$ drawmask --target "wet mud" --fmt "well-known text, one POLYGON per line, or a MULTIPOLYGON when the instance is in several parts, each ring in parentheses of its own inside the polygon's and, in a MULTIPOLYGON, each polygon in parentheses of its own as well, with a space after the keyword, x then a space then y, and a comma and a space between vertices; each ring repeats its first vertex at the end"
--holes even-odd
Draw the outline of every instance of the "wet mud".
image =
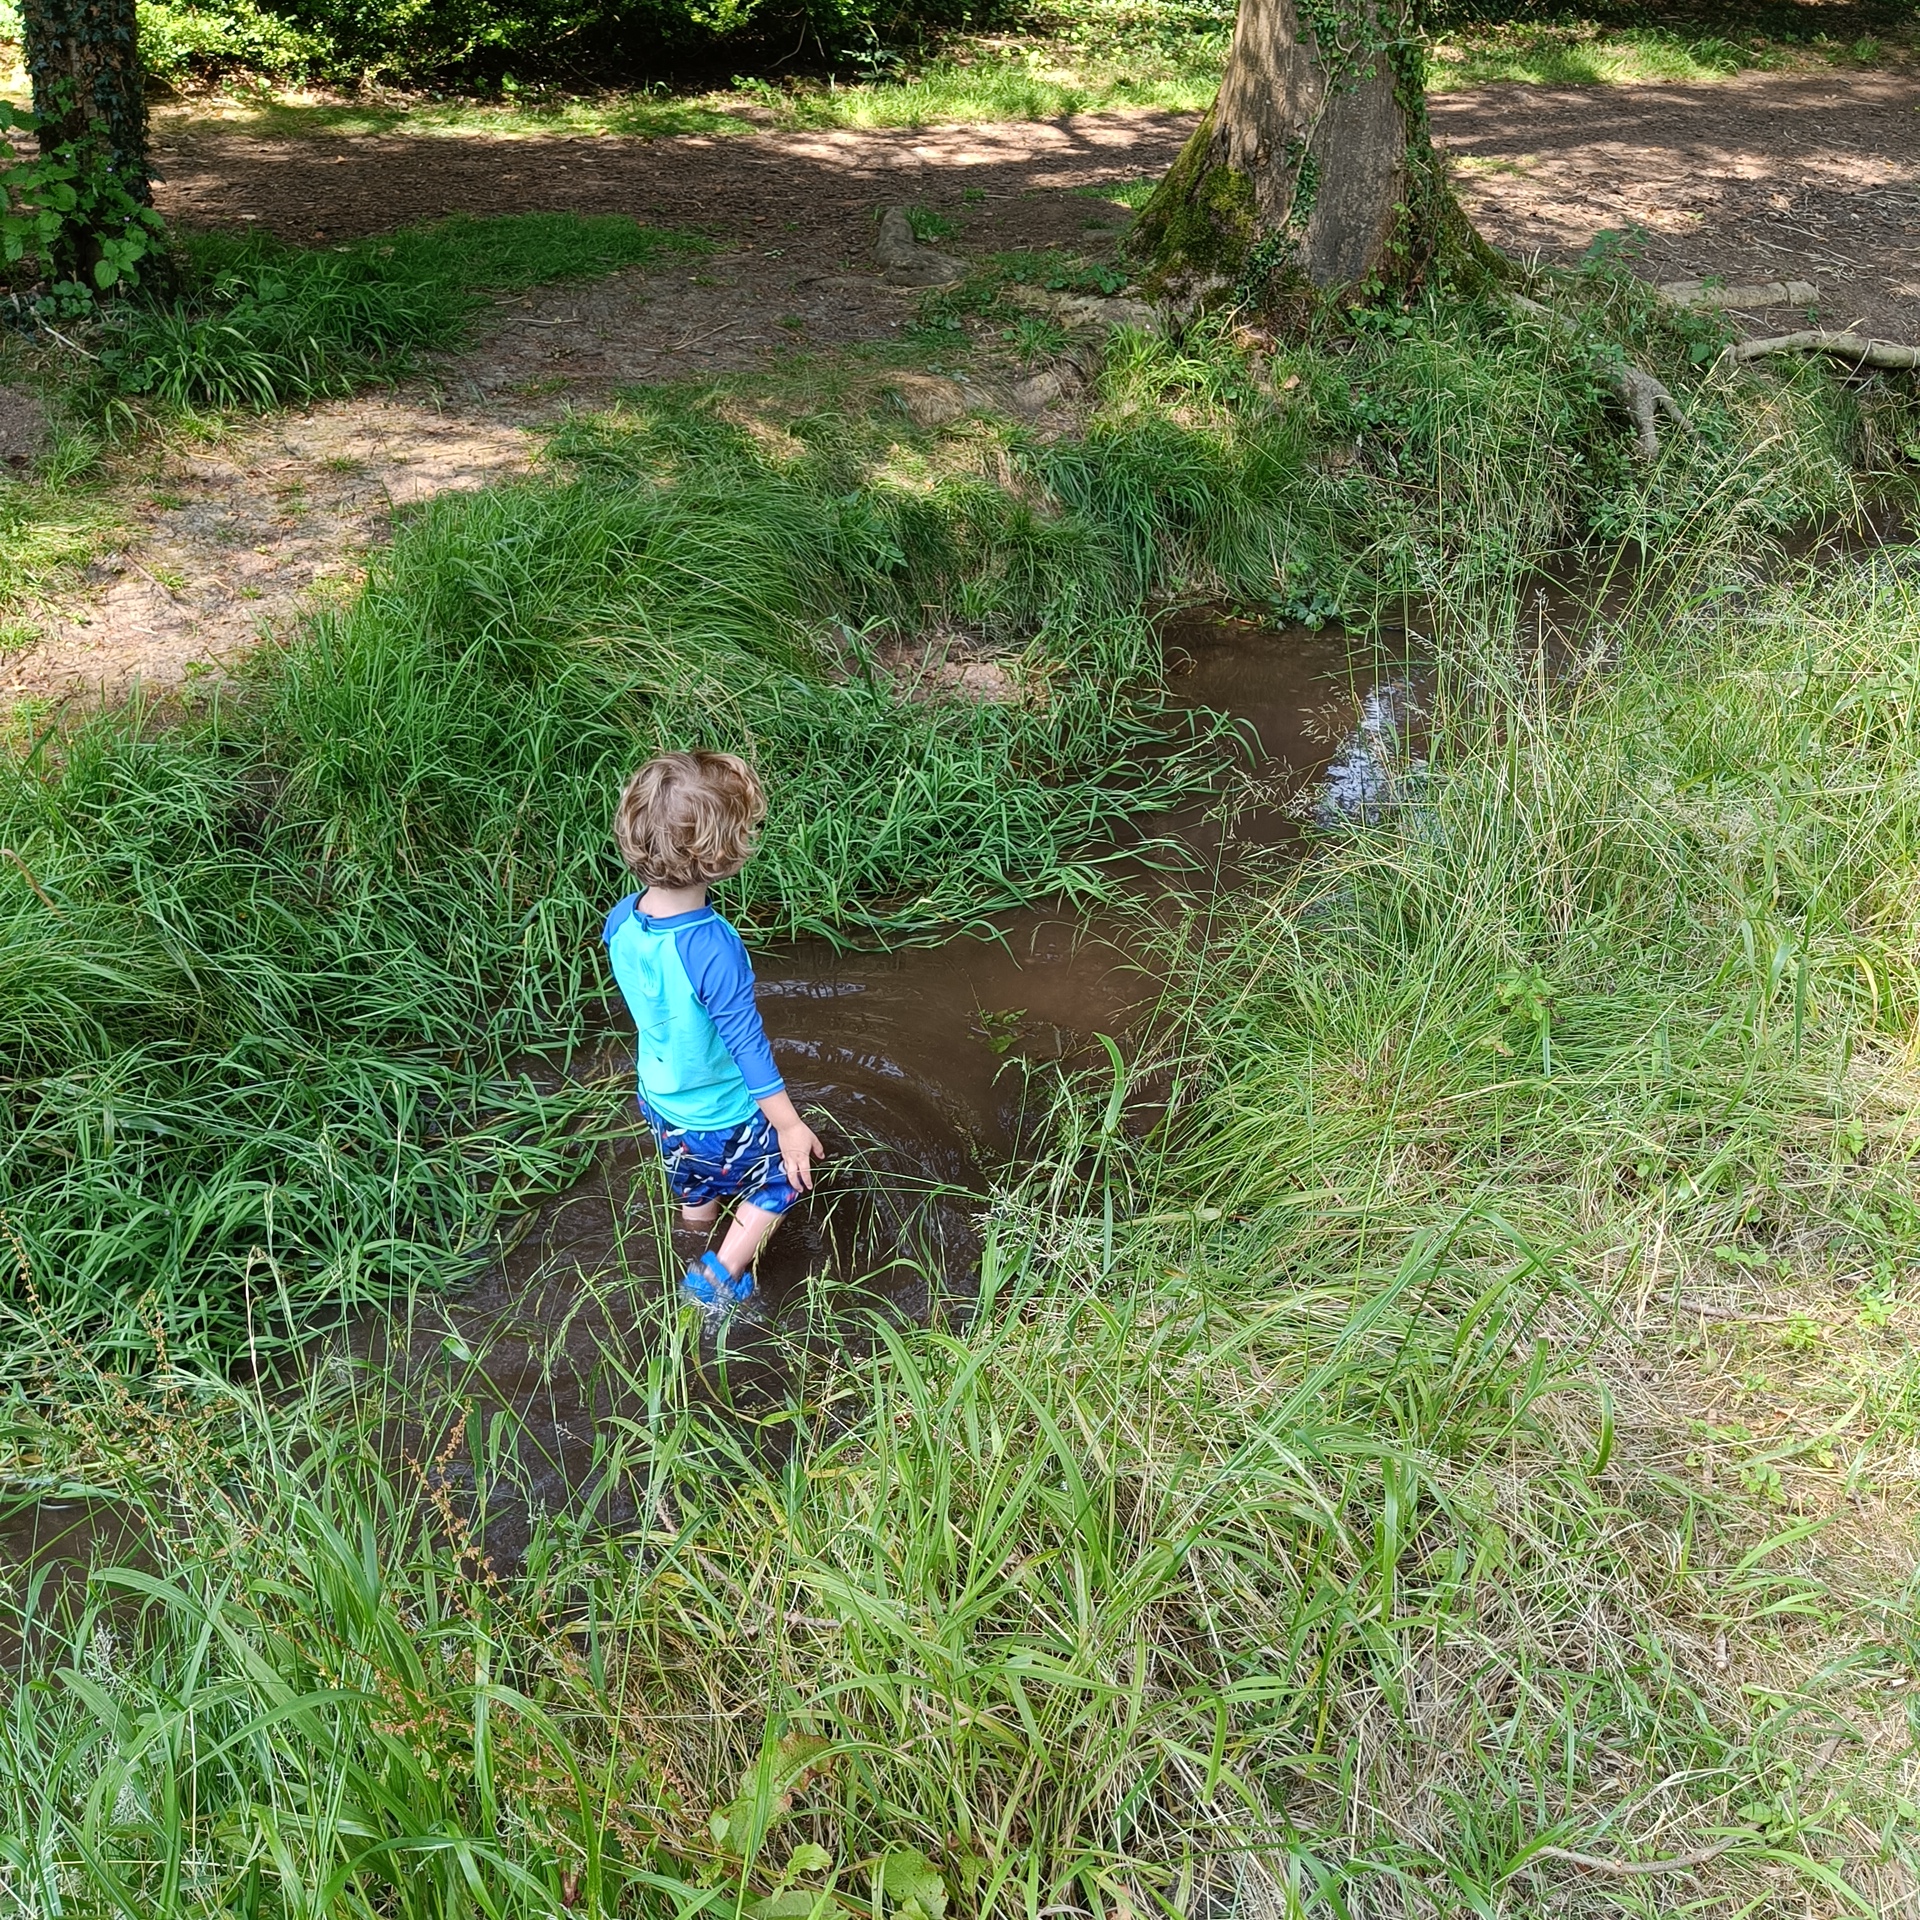
MULTIPOLYGON (((1332 633, 1197 620, 1169 628, 1164 644, 1176 702, 1231 714, 1245 744, 1214 797, 1147 825, 1156 850, 1123 856, 1121 908, 1077 917, 1048 908, 993 916, 990 933, 886 954, 846 954, 819 942, 756 952, 761 1010, 788 1086, 829 1147, 821 1183, 782 1223, 759 1262, 756 1301, 724 1322, 699 1327, 693 1367, 673 1341, 690 1320, 678 1301, 678 1273, 707 1240, 677 1226, 640 1120, 577 1187, 526 1216, 511 1249, 472 1286, 366 1322, 318 1365, 342 1368, 379 1397, 388 1454, 433 1489, 497 1570, 520 1562, 540 1526, 617 1528, 634 1521, 650 1494, 625 1464, 628 1438, 693 1403, 719 1413, 739 1452, 773 1457, 794 1443, 795 1424, 780 1413, 813 1357, 863 1351, 886 1322, 964 1316, 976 1282, 985 1197, 1041 1123, 1057 1073, 1105 1059, 1098 1036, 1134 1033, 1159 996, 1153 960, 1158 930, 1235 887, 1250 868, 1290 856, 1313 822, 1368 813, 1401 763, 1416 699, 1403 666, 1332 633)), ((130 1544, 120 1523, 69 1504, 63 1521, 45 1504, 0 1519, 0 1567, 77 1567, 130 1544)), ((630 1071, 630 1043, 612 1035, 599 1064, 630 1071)))

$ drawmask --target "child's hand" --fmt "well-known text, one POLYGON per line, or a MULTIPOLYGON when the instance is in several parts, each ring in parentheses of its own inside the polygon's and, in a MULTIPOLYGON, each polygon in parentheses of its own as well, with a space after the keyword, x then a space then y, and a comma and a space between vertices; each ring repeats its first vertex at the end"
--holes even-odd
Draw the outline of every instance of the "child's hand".
POLYGON ((796 1115, 792 1122, 776 1129, 785 1177, 794 1188, 801 1191, 811 1190, 815 1181, 813 1161, 824 1158, 825 1150, 822 1142, 810 1127, 796 1115))
POLYGON ((813 1162, 824 1157, 825 1149, 819 1138, 800 1116, 789 1095, 783 1090, 760 1100, 758 1104, 776 1132, 785 1178, 798 1191, 810 1191, 814 1184, 813 1162))

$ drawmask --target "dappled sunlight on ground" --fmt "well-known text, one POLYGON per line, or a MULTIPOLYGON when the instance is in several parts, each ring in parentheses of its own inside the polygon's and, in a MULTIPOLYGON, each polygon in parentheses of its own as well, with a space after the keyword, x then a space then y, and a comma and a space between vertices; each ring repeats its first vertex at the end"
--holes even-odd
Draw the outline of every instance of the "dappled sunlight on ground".
MULTIPOLYGON (((607 211, 714 235, 717 250, 500 301, 470 353, 445 359, 401 396, 364 396, 172 449, 114 491, 138 536, 59 602, 42 645, 0 657, 0 694, 35 696, 178 681, 192 663, 221 658, 285 622, 317 587, 357 579, 396 505, 526 467, 540 427, 574 407, 605 405, 622 386, 806 364, 804 358, 897 341, 919 295, 885 284, 871 256, 878 208, 919 203, 954 224, 949 250, 975 256, 1019 248, 1109 251, 1128 215, 1086 191, 1142 185, 1169 166, 1193 123, 1182 114, 1138 113, 915 130, 826 129, 736 136, 457 138, 405 131, 264 136, 242 121, 223 127, 200 108, 160 118, 163 210, 183 226, 256 226, 313 245, 458 212, 607 211)), ((1824 324, 1920 338, 1920 82, 1901 73, 1820 71, 1597 91, 1500 86, 1437 96, 1432 109, 1464 202, 1490 239, 1511 251, 1573 260, 1604 230, 1643 232, 1630 264, 1649 279, 1811 280, 1824 324)), ((1791 312, 1735 316, 1748 332, 1802 324, 1791 312)))
MULTIPOLYGON (((1747 75, 1709 84, 1572 91, 1504 86, 1442 95, 1432 102, 1434 129, 1454 161, 1462 200, 1490 240, 1512 252, 1562 260, 1578 256, 1603 229, 1645 231, 1644 247, 1629 257, 1634 270, 1657 282, 1715 274, 1732 282, 1808 279, 1819 289, 1821 324, 1910 341, 1920 337, 1920 79, 1899 72, 1747 75)), ((1789 312, 1774 331, 1798 324, 1789 312)))

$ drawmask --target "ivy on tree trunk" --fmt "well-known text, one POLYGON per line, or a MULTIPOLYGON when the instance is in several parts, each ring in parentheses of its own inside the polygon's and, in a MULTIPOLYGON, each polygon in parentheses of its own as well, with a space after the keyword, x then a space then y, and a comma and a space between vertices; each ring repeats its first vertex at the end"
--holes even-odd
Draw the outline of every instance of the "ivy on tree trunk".
POLYGON ((1228 65, 1214 104, 1137 222, 1131 241, 1150 291, 1190 305, 1222 296, 1269 309, 1340 295, 1411 291, 1449 254, 1485 270, 1497 260, 1460 212, 1433 147, 1425 105, 1423 27, 1413 0, 1241 0, 1228 65))
MULTIPOLYGON (((144 77, 138 51, 135 0, 22 0, 23 38, 41 151, 49 156, 70 145, 88 169, 107 175, 139 206, 151 206, 144 77)), ((82 278, 91 272, 103 235, 81 228, 62 235, 62 248, 71 251, 64 270, 82 278)))

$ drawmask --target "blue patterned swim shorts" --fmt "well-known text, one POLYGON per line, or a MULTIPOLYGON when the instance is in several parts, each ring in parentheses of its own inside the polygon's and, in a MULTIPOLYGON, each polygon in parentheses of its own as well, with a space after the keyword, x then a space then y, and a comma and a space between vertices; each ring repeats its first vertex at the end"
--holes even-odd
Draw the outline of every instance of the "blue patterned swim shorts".
POLYGON ((641 1110, 656 1138, 673 1196, 684 1205, 699 1206, 714 1200, 739 1199, 774 1214, 784 1214, 800 1196, 784 1173, 777 1132, 762 1113, 732 1130, 704 1131, 670 1127, 643 1102, 641 1110))

